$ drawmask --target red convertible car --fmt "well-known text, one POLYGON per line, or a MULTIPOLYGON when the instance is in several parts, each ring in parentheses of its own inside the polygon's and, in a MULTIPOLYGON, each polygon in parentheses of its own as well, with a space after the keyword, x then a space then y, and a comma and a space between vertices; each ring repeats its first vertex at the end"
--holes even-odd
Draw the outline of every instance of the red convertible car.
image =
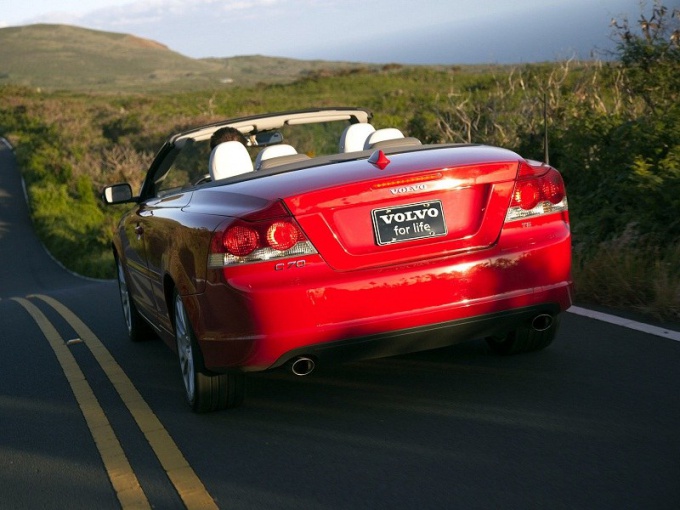
POLYGON ((125 319, 130 337, 137 341, 155 333, 177 351, 189 405, 198 412, 234 407, 244 400, 244 374, 287 366, 297 375, 307 375, 319 364, 402 354, 447 346, 470 339, 485 338, 493 351, 504 354, 543 349, 555 338, 561 313, 571 305, 571 237, 565 188, 560 173, 548 165, 526 160, 510 150, 483 145, 459 144, 426 145, 394 128, 376 129, 370 111, 359 108, 325 108, 237 118, 192 129, 169 137, 155 158, 137 196, 128 183, 106 187, 103 194, 106 204, 132 203, 115 232, 113 246, 125 319), (212 134, 224 127, 233 127, 245 137, 211 146, 212 134))

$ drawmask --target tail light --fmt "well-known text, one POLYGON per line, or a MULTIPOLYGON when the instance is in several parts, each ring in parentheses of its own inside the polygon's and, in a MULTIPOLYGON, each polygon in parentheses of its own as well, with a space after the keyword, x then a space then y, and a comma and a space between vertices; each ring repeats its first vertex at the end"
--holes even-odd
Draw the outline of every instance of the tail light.
POLYGON ((534 167, 524 163, 520 169, 519 175, 512 196, 511 203, 506 215, 506 222, 520 220, 531 217, 549 214, 568 210, 565 186, 560 173, 552 167, 534 167))
POLYGON ((274 260, 283 258, 318 253, 292 216, 281 201, 276 201, 266 208, 230 222, 226 228, 217 230, 212 237, 209 259, 209 266, 214 268, 240 264, 274 260))

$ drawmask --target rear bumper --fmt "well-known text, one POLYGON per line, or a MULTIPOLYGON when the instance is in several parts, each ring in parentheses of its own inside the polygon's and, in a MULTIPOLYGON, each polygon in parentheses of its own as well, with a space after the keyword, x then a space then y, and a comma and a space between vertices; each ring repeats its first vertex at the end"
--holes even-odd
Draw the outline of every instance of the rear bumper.
POLYGON ((312 357, 321 362, 337 362, 384 357, 445 347, 473 339, 503 334, 530 322, 540 314, 557 315, 571 306, 571 290, 569 284, 536 293, 518 295, 507 299, 490 301, 469 307, 452 307, 445 312, 424 314, 414 313, 410 321, 367 318, 346 324, 313 328, 291 327, 288 332, 284 323, 269 333, 219 339, 200 340, 206 366, 217 372, 235 369, 246 371, 259 371, 275 368, 298 356, 312 357), (447 315, 455 318, 442 321, 435 320, 447 315), (536 304, 524 305, 535 300, 536 304))
POLYGON ((554 317, 560 313, 560 307, 556 304, 541 305, 480 316, 385 333, 306 346, 288 352, 279 358, 271 368, 279 367, 300 356, 309 357, 320 363, 335 363, 392 356, 450 346, 473 338, 484 338, 516 329, 520 324, 530 324, 534 318, 542 314, 548 314, 554 317))
POLYGON ((540 233, 528 241, 521 228, 507 229, 497 245, 487 250, 408 265, 342 273, 331 270, 318 255, 286 266, 264 263, 233 268, 211 275, 204 293, 184 297, 207 367, 215 371, 234 369, 255 371, 278 367, 295 356, 305 355, 328 361, 381 357, 436 348, 511 330, 541 313, 558 314, 571 306, 572 298, 570 237, 568 223, 552 222, 539 228, 540 233))

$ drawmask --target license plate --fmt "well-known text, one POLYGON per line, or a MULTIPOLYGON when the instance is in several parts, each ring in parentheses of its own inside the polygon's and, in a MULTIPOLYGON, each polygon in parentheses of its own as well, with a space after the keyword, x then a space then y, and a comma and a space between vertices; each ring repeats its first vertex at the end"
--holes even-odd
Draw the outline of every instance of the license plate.
POLYGON ((431 201, 386 208, 376 209, 371 212, 376 241, 377 245, 385 245, 418 239, 442 236, 448 234, 441 201, 431 201))

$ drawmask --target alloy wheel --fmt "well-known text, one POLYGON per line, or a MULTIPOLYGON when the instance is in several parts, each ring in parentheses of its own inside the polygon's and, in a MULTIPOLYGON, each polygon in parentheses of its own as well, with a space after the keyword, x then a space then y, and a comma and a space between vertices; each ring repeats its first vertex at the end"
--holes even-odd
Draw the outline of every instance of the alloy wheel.
POLYGON ((175 301, 175 331, 179 361, 187 398, 192 404, 195 397, 195 365, 192 340, 188 319, 181 297, 177 295, 175 301))
POLYGON ((120 297, 126 325, 127 326, 128 334, 131 334, 133 325, 132 322, 132 311, 129 293, 122 263, 118 260, 118 278, 120 297))

